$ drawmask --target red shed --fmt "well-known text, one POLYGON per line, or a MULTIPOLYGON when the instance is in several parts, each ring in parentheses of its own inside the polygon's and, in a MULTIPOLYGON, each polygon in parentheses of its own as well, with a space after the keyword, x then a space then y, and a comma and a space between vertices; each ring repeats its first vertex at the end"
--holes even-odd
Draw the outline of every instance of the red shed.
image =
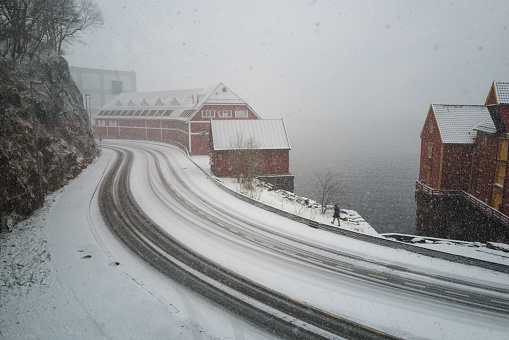
POLYGON ((107 137, 151 139, 160 140, 168 140, 181 145, 188 149, 189 153, 195 155, 204 155, 210 152, 209 143, 210 119, 227 120, 256 120, 261 119, 248 104, 226 86, 221 83, 206 88, 164 91, 122 93, 103 107, 95 117, 95 134, 107 137))
POLYGON ((253 150, 252 156, 257 158, 253 161, 254 173, 264 181, 272 183, 288 191, 293 191, 293 176, 289 171, 289 152, 291 148, 286 132, 283 120, 211 120, 211 126, 212 172, 217 176, 235 176, 239 166, 247 166, 247 164, 238 165, 239 159, 238 154, 247 150, 253 150))

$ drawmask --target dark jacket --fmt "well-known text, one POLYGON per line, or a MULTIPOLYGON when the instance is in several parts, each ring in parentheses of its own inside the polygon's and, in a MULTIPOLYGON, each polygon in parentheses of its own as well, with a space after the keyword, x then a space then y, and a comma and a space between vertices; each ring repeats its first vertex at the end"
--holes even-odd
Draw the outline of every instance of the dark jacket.
POLYGON ((336 204, 334 207, 334 213, 333 217, 338 217, 339 219, 340 215, 340 209, 336 204))

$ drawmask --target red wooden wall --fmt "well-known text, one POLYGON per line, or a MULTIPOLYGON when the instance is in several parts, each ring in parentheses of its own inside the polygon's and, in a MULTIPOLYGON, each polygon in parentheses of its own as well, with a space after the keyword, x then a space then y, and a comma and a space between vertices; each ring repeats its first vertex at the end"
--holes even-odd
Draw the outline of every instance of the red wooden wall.
MULTIPOLYGON (((258 175, 287 174, 289 173, 289 150, 260 150, 258 155, 259 159, 259 166, 255 171, 258 175)), ((213 154, 213 162, 212 170, 216 176, 235 176, 235 167, 232 160, 232 153, 236 151, 215 151, 213 154)))
POLYGON ((468 191, 470 175, 471 164, 474 146, 470 144, 445 144, 443 148, 442 168, 442 172, 440 189, 447 190, 459 190, 468 191))
POLYGON ((190 154, 199 155, 208 155, 211 151, 209 144, 210 124, 210 117, 202 117, 202 110, 212 110, 216 112, 212 119, 259 119, 256 115, 246 104, 236 105, 207 105, 202 106, 189 122, 179 120, 151 119, 123 119, 122 117, 102 118, 96 119, 96 134, 108 137, 108 136, 129 138, 165 140, 169 140, 180 144, 188 148, 190 154), (219 118, 218 110, 228 110, 232 111, 232 118, 219 118), (235 117, 235 110, 245 110, 249 113, 247 117, 239 118, 235 117), (117 126, 109 126, 111 120, 117 121, 117 126), (97 125, 99 120, 105 121, 106 126, 97 125))
POLYGON ((439 129, 431 105, 421 133, 421 150, 420 159, 419 180, 422 181, 434 189, 440 189, 440 172, 442 145, 439 129), (429 143, 432 143, 432 157, 429 157, 428 148, 429 143), (428 184, 428 171, 431 171, 430 181, 428 184), (433 127, 431 128, 430 122, 433 127))

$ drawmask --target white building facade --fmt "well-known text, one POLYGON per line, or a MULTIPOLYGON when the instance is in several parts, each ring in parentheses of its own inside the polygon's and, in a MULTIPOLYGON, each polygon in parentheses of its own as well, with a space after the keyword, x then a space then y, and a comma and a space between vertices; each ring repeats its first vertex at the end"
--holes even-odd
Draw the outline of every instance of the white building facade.
POLYGON ((136 73, 132 71, 122 71, 74 67, 69 67, 71 76, 74 80, 80 91, 83 97, 85 107, 88 108, 92 123, 94 124, 95 116, 102 107, 120 94, 126 92, 136 92, 136 73))

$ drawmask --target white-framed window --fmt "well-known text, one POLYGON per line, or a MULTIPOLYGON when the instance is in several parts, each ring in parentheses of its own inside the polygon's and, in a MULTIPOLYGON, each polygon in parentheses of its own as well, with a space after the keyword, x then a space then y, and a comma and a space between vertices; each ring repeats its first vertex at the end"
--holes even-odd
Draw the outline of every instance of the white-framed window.
POLYGON ((221 118, 231 118, 232 116, 232 111, 230 110, 219 110, 218 113, 218 117, 221 118))
POLYGON ((112 126, 117 126, 117 120, 109 120, 109 125, 112 126))
POLYGON ((97 125, 100 126, 105 126, 105 120, 100 119, 98 120, 97 121, 97 125))
POLYGON ((202 118, 214 118, 215 116, 215 111, 213 110, 202 110, 202 118))
POLYGON ((246 110, 235 110, 235 117, 238 118, 247 118, 248 116, 248 111, 246 110))

